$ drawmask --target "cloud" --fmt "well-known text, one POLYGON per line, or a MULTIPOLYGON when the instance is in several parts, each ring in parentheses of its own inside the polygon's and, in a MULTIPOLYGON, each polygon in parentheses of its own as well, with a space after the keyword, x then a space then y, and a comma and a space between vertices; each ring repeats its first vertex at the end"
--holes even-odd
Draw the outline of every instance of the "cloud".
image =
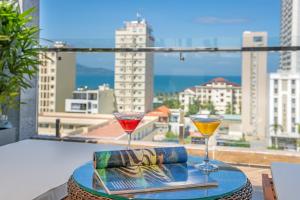
POLYGON ((243 18, 222 18, 211 16, 202 16, 204 17, 199 17, 195 19, 195 22, 199 24, 242 24, 247 22, 250 20, 243 18))

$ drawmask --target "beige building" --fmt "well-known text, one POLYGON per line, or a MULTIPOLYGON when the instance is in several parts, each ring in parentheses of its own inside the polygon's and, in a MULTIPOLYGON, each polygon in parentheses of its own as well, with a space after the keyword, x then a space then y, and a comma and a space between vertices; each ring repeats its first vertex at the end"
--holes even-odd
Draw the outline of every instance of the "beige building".
MULTIPOLYGON (((64 112, 65 108, 65 99, 72 97, 72 93, 75 87, 76 67, 76 54, 69 52, 43 52, 40 57, 42 63, 39 67, 38 94, 39 99, 38 104, 38 113, 49 112, 64 112)), ((65 44, 60 42, 56 42, 53 47, 65 47, 65 44)))
MULTIPOLYGON (((153 53, 137 52, 122 52, 120 53, 115 53, 115 93, 118 111, 121 112, 128 111, 147 112, 152 110, 153 96, 153 53)), ((145 20, 141 20, 126 22, 124 27, 115 31, 116 45, 115 43, 116 48, 137 48, 152 47, 154 44, 154 39, 152 35, 152 29, 145 20)))
POLYGON ((98 89, 90 89, 86 87, 82 88, 79 88, 75 91, 73 91, 73 98, 71 99, 66 99, 65 102, 65 111, 68 112, 78 113, 97 114, 111 114, 116 110, 114 94, 114 92, 107 84, 103 84, 103 85, 98 86, 98 89))
POLYGON ((241 89, 240 85, 219 77, 212 80, 199 86, 192 87, 185 90, 179 94, 179 100, 181 104, 184 108, 184 111, 187 112, 191 103, 192 105, 196 99, 199 103, 203 105, 209 102, 213 104, 215 109, 218 114, 226 114, 224 113, 233 114, 240 114, 241 110, 241 89))
MULTIPOLYGON (((268 108, 268 92, 267 59, 267 52, 243 52, 242 55, 242 132, 249 136, 253 136, 257 138, 262 140, 266 139, 267 124, 268 108)), ((243 47, 262 47, 267 46, 267 32, 249 32, 247 31, 243 33, 243 47)))

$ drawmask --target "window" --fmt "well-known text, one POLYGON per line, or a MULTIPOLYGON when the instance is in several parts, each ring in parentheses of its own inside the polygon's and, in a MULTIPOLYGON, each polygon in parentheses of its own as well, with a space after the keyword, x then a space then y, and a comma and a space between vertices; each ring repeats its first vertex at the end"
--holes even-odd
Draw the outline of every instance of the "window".
POLYGON ((44 128, 48 128, 49 126, 49 124, 41 123, 40 122, 39 127, 44 128))
POLYGON ((291 92, 293 94, 295 94, 295 89, 292 89, 291 92))
POLYGON ((254 38, 253 36, 253 41, 256 42, 262 42, 263 41, 263 37, 259 36, 255 36, 254 38))
POLYGON ((71 109, 74 110, 86 110, 87 107, 86 104, 78 103, 72 103, 71 105, 71 109))

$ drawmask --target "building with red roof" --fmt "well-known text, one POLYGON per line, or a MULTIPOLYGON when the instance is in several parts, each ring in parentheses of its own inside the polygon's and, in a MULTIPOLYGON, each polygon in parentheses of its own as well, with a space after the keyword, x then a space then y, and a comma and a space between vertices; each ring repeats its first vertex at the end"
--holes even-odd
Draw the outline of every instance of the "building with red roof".
POLYGON ((163 105, 157 108, 153 111, 146 114, 146 116, 157 116, 158 118, 158 122, 166 122, 166 124, 169 120, 170 110, 167 106, 163 105))
POLYGON ((179 94, 179 99, 186 113, 189 109, 189 105, 193 104, 197 100, 200 104, 204 105, 209 102, 213 104, 216 111, 220 114, 241 114, 241 88, 240 84, 229 81, 222 77, 217 77, 205 83, 189 88, 185 89, 184 91, 179 94))

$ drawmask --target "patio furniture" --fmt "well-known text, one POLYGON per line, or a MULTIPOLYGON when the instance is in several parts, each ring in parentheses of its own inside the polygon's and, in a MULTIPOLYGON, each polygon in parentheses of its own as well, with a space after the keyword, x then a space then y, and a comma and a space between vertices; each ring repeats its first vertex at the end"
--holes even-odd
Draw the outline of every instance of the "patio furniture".
POLYGON ((0 167, 0 200, 46 200, 54 200, 61 199, 67 195, 67 186, 66 182, 76 167, 91 160, 93 152, 101 150, 105 150, 120 149, 125 147, 115 145, 95 144, 68 142, 35 140, 26 140, 3 146, 0 147, 0 158, 1 162, 0 167))
POLYGON ((268 174, 262 174, 262 184, 264 196, 264 200, 276 200, 276 195, 274 190, 273 179, 268 176, 268 174))
POLYGON ((271 170, 275 193, 278 200, 299 200, 300 198, 299 182, 300 178, 300 164, 282 163, 272 163, 271 168, 271 170))
MULTIPOLYGON (((252 186, 245 174, 238 169, 234 167, 219 161, 212 161, 219 166, 219 171, 211 173, 209 176, 218 182, 218 187, 206 187, 192 188, 177 190, 160 191, 145 193, 140 193, 125 195, 108 195, 104 190, 99 180, 93 176, 94 170, 92 163, 90 162, 76 169, 68 182, 68 200, 77 200, 81 199, 92 200, 101 200, 124 199, 140 199, 138 200, 147 199, 167 199, 171 200, 178 199, 187 199, 191 200, 205 198, 209 197, 209 199, 236 200, 250 200, 252 196, 252 186)), ((192 164, 200 162, 203 160, 199 157, 189 157, 189 163, 192 164)))

